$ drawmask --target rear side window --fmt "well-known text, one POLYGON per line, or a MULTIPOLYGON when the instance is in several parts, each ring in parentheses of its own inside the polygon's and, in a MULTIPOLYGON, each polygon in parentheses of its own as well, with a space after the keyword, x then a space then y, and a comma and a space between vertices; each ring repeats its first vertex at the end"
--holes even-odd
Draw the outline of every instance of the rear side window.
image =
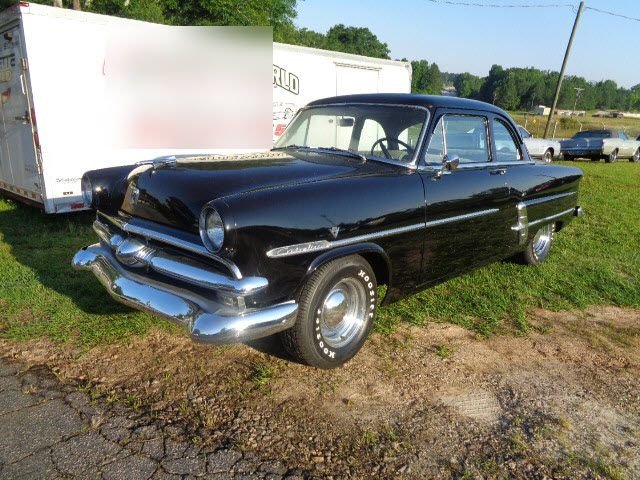
POLYGON ((511 132, 504 123, 503 121, 496 119, 493 122, 493 131, 496 154, 496 160, 499 162, 509 162, 522 160, 522 155, 519 146, 511 132))
POLYGON ((438 122, 431 137, 424 160, 428 164, 437 164, 442 163, 445 152, 448 157, 458 156, 461 164, 466 163, 481 163, 489 161, 489 155, 487 137, 487 119, 481 116, 469 115, 444 115, 438 122))

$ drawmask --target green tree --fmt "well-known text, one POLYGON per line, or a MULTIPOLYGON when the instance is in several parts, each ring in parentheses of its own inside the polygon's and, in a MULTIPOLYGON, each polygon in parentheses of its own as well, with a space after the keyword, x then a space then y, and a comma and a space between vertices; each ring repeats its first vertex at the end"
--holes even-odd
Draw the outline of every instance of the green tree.
POLYGON ((368 56, 372 57, 388 59, 390 51, 387 44, 380 41, 368 28, 360 27, 348 27, 342 24, 337 24, 329 29, 326 35, 326 48, 332 50, 368 56))
POLYGON ((442 90, 443 82, 442 75, 438 66, 436 63, 432 63, 429 68, 427 83, 426 93, 431 94, 439 95, 442 90))
POLYGON ((466 98, 478 98, 483 81, 481 78, 466 72, 456 76, 454 83, 458 96, 466 98))

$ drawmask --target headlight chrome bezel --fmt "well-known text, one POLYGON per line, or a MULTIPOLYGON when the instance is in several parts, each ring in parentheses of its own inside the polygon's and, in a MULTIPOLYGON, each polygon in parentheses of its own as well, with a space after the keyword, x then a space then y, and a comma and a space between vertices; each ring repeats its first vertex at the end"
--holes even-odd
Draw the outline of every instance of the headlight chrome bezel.
POLYGON ((83 175, 81 182, 81 192, 83 203, 86 208, 91 208, 93 205, 93 187, 92 183, 90 179, 87 175, 83 175))
POLYGON ((219 252, 222 248, 224 246, 226 229, 224 220, 217 209, 212 206, 206 206, 201 213, 199 221, 199 228, 200 236, 205 246, 210 252, 215 253, 219 252))

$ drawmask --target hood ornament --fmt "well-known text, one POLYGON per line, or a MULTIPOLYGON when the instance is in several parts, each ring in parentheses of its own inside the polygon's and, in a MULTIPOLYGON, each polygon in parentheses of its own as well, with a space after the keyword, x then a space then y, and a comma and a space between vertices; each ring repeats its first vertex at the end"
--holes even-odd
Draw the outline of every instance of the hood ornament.
POLYGON ((336 239, 339 233, 340 227, 338 226, 334 226, 330 228, 330 232, 334 239, 336 239))

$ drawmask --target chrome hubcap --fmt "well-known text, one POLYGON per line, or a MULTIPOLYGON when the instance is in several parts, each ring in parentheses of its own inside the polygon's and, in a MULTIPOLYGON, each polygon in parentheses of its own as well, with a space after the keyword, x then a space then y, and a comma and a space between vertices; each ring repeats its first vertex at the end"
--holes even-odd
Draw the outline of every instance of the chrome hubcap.
POLYGON ((533 240, 533 252, 534 256, 538 259, 549 249, 552 241, 553 235, 553 225, 549 224, 541 228, 536 234, 533 240))
POLYGON ((364 286, 355 279, 347 278, 338 282, 327 294, 320 309, 320 323, 321 333, 326 343, 333 348, 340 348, 360 337, 364 330, 366 317, 366 292, 364 286))

